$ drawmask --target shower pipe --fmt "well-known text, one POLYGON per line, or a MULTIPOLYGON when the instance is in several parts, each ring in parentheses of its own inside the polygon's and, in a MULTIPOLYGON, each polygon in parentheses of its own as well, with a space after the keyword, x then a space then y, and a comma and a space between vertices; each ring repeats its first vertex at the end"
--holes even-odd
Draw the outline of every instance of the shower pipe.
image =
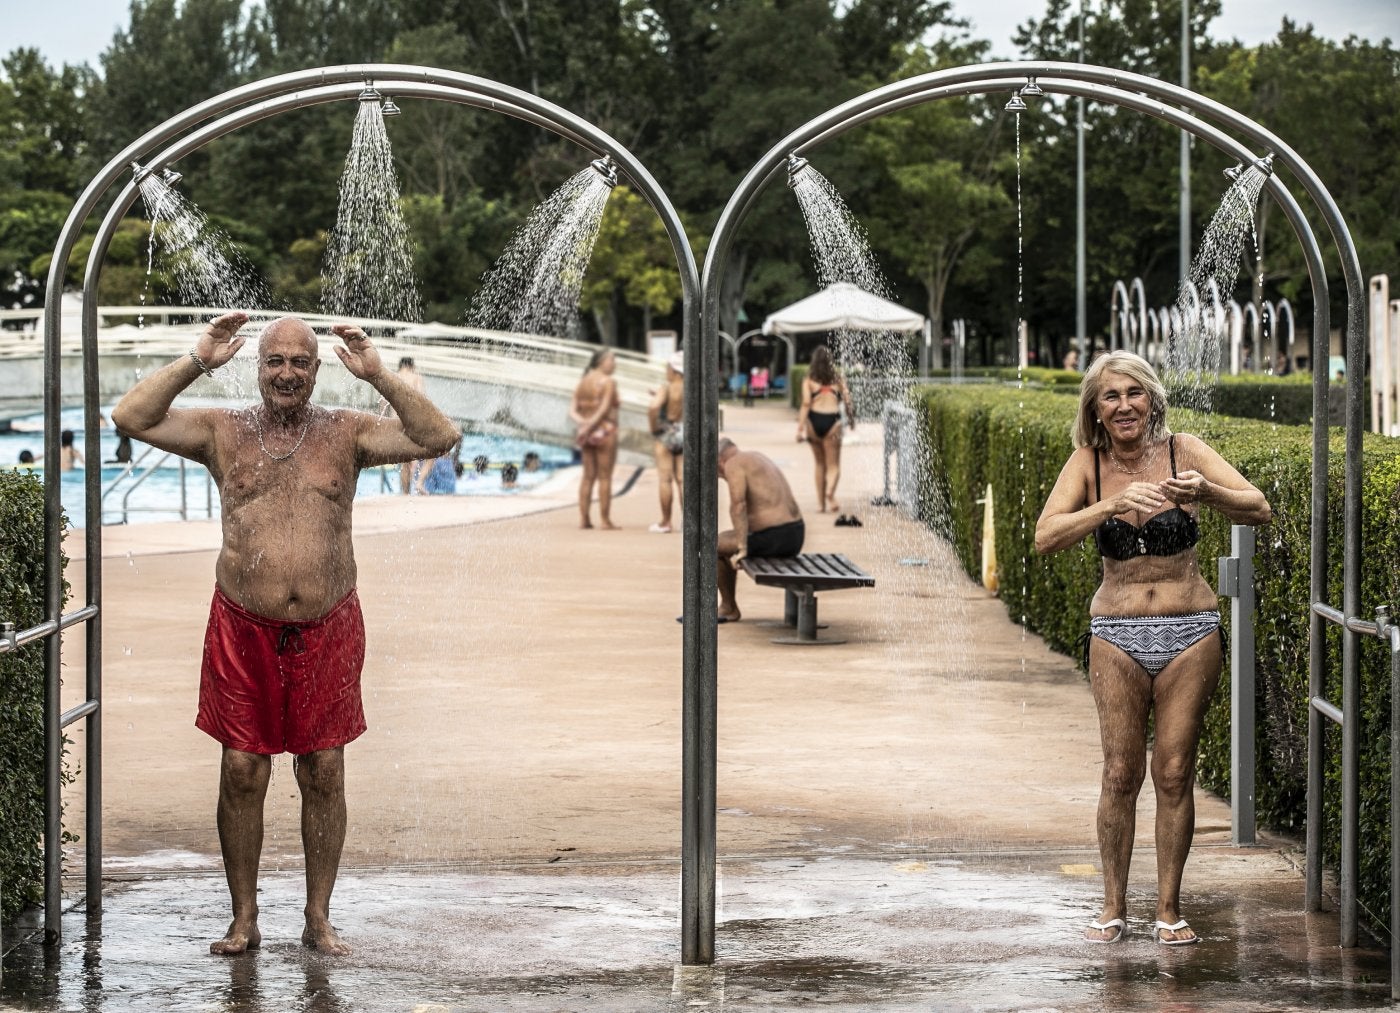
MULTIPOLYGON (((1333 200, 1309 166, 1282 140, 1230 108, 1187 90, 1136 74, 1082 64, 1019 61, 940 71, 879 88, 833 109, 797 129, 772 148, 746 176, 719 217, 706 258, 702 280, 701 340, 709 343, 718 321, 718 282, 735 232, 755 194, 784 170, 788 156, 802 153, 868 119, 937 98, 1018 89, 1031 76, 1051 85, 1050 90, 1131 108, 1179 126, 1247 164, 1256 156, 1239 141, 1195 117, 1194 112, 1229 125, 1269 151, 1298 178, 1324 217, 1339 251, 1348 294, 1348 365, 1361 374, 1366 309, 1361 292, 1360 265, 1351 236, 1333 200)), ((1339 621, 1322 601, 1326 592, 1326 506, 1327 428, 1314 425, 1313 442, 1311 558, 1309 766, 1307 908, 1320 909, 1321 719, 1334 709, 1322 699, 1325 666, 1324 619, 1343 625, 1343 734, 1343 810, 1342 871, 1342 946, 1356 945, 1356 828, 1359 676, 1358 631, 1350 622, 1339 621)), ((1336 615, 1354 618, 1360 595, 1360 386, 1348 390, 1346 452, 1344 609, 1336 615)), ((1329 314, 1327 278, 1316 238, 1300 207, 1275 173, 1264 184, 1283 209, 1301 242, 1314 292, 1314 348, 1327 341, 1329 314)), ((685 927, 696 939, 682 948, 705 962, 713 961, 713 833, 711 825, 705 876, 709 892, 700 923, 685 927)), ((1326 377, 1314 370, 1314 419, 1325 417, 1326 377)), ((1363 632, 1385 635, 1379 620, 1363 632)), ((711 798, 686 803, 713 807, 711 798)), ((1398 905, 1392 904, 1392 930, 1398 905)), ((713 699, 713 683, 705 688, 713 699)))
MULTIPOLYGON (((56 459, 61 402, 61 291, 67 267, 82 226, 107 190, 151 150, 203 122, 254 102, 282 97, 282 102, 268 103, 242 122, 251 122, 284 110, 334 100, 317 89, 340 85, 339 97, 357 99, 365 81, 376 81, 393 94, 443 99, 509 115, 552 130, 597 155, 609 155, 661 218, 676 255, 683 291, 683 339, 699 332, 699 273, 678 213, 647 169, 620 143, 592 124, 547 101, 489 79, 439 69, 389 64, 360 64, 294 72, 245 85, 195 105, 142 135, 114 156, 82 192, 59 234, 50 266, 45 307, 45 453, 56 459)), ((45 885, 45 941, 51 945, 61 939, 61 743, 63 727, 87 716, 87 909, 90 917, 101 908, 101 524, 94 522, 94 475, 87 476, 87 603, 82 609, 63 615, 60 524, 62 510, 58 473, 45 469, 45 622, 12 638, 0 638, 0 650, 12 650, 21 643, 45 637, 45 885), (60 713, 60 629, 87 621, 86 700, 66 713, 60 713)), ((715 586, 714 567, 697 566, 696 560, 712 558, 696 511, 686 511, 684 540, 687 610, 708 587, 712 611, 715 586)), ((98 401, 96 299, 85 298, 81 327, 86 440, 97 441, 97 422, 91 409, 98 401)), ((694 682, 696 670, 714 662, 715 636, 699 634, 708 624, 689 622, 684 637, 686 682, 694 682)), ((701 399, 687 395, 686 418, 701 418, 695 438, 714 432, 717 407, 713 407, 706 426, 701 399)), ((685 341, 687 372, 714 380, 714 364, 707 370, 697 341, 685 341)), ((96 277, 91 262, 84 290, 95 291, 96 277)), ((686 464, 699 486, 698 462, 686 464)), ((159 171, 165 163, 154 160, 142 168, 159 171)), ((129 206, 137 188, 129 183, 125 200, 129 206)), ((211 129, 204 143, 228 130, 211 129)), ((686 735, 694 736, 693 724, 686 724, 686 735)))

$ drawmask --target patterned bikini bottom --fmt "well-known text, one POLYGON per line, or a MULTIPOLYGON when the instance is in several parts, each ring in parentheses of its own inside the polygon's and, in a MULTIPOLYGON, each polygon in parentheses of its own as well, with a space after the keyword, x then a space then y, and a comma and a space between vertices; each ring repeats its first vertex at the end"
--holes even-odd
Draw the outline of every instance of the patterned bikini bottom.
MULTIPOLYGON (((1134 617, 1092 617, 1090 625, 1090 634, 1124 651, 1142 666, 1153 678, 1182 652, 1204 638, 1218 631, 1224 648, 1224 634, 1220 624, 1221 616, 1217 610, 1177 615, 1134 617)), ((1088 668, 1088 644, 1085 637, 1085 667, 1088 668)))

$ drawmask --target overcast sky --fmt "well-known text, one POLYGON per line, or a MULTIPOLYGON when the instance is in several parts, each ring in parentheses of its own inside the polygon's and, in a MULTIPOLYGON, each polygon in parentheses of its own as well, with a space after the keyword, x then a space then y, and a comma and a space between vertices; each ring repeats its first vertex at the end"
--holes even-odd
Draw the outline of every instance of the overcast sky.
MULTIPOLYGON (((128 23, 129 0, 56 0, 52 4, 33 0, 0 0, 0 55, 22 46, 38 47, 52 65, 87 62, 97 69, 99 54, 108 46, 114 32, 128 23)), ((1274 37, 1284 15, 1300 23, 1312 23, 1320 35, 1338 41, 1352 34, 1376 43, 1385 38, 1400 43, 1400 0, 1224 0, 1223 14, 1212 23, 1212 36, 1221 39, 1236 38, 1250 46, 1274 37)), ((1016 55, 1010 41, 1016 25, 1044 13, 1046 0, 953 0, 954 10, 974 23, 975 35, 992 40, 994 56, 1009 58, 1016 55)))

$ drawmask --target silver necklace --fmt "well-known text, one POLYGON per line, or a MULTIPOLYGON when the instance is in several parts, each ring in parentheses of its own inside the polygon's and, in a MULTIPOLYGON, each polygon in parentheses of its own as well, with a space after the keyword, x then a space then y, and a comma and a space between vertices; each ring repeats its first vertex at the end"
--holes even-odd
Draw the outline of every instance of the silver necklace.
POLYGON ((306 411, 306 416, 301 433, 295 445, 286 454, 276 455, 270 452, 265 445, 263 430, 261 423, 261 409, 254 409, 253 416, 259 445, 263 454, 271 460, 280 462, 289 459, 299 450, 308 432, 311 419, 311 409, 308 404, 306 411))

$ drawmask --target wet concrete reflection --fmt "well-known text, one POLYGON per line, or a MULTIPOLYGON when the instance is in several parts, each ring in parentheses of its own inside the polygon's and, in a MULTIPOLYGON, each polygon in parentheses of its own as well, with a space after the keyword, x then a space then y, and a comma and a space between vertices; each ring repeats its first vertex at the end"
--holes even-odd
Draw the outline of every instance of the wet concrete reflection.
POLYGON ((805 857, 721 862, 717 966, 678 969, 678 871, 671 865, 620 865, 499 871, 349 872, 340 878, 334 906, 337 926, 356 951, 348 958, 326 958, 299 945, 302 880, 292 873, 267 876, 260 892, 264 949, 235 958, 211 957, 205 948, 226 926, 224 881, 213 874, 143 879, 111 887, 100 923, 76 911, 66 916, 64 942, 54 949, 7 935, 0 1009, 22 1011, 221 1011, 235 1013, 521 1010, 757 1010, 813 1006, 826 1010, 1270 1010, 1371 1008, 1389 1006, 1388 955, 1376 949, 1339 950, 1334 916, 1301 914, 1301 882, 1280 856, 1201 848, 1196 879, 1230 888, 1185 897, 1202 945, 1171 949, 1150 941, 1151 886, 1134 883, 1129 935, 1122 944, 1094 947, 1079 937, 1096 899, 1098 880, 1079 871, 1093 856, 1053 854, 909 857, 805 857))

